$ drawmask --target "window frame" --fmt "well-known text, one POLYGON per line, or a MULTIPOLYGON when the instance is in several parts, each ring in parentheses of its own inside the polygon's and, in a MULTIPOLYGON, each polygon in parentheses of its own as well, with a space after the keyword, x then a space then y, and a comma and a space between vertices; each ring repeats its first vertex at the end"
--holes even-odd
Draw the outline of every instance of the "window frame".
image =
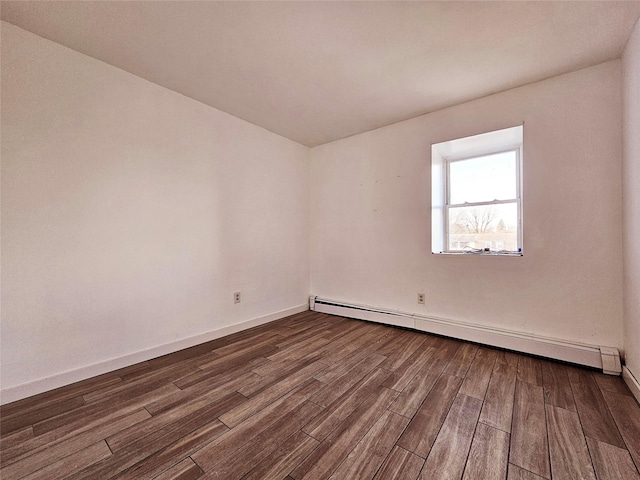
POLYGON ((432 196, 432 253, 444 255, 462 255, 470 253, 489 255, 512 256, 523 256, 523 248, 522 169, 523 145, 523 124, 517 126, 473 136, 432 144, 432 196), (463 249, 450 249, 450 227, 449 223, 450 209, 454 208, 509 204, 516 203, 517 221, 517 251, 487 251, 483 248, 467 251, 463 249), (468 202, 460 204, 452 204, 450 196, 451 192, 451 177, 450 168, 451 164, 460 161, 471 160, 507 152, 515 152, 515 198, 477 202, 468 202), (482 147, 477 145, 472 149, 465 149, 450 155, 438 155, 437 161, 433 158, 435 147, 446 144, 451 145, 455 142, 484 136, 489 138, 482 147), (501 133, 518 128, 519 128, 517 143, 497 140, 492 140, 494 135, 498 139, 501 133), (437 163, 439 168, 439 173, 433 169, 437 163), (437 231, 441 237, 435 241, 437 231), (440 245, 439 250, 435 245, 440 245), (437 210, 441 210, 437 216, 437 210))

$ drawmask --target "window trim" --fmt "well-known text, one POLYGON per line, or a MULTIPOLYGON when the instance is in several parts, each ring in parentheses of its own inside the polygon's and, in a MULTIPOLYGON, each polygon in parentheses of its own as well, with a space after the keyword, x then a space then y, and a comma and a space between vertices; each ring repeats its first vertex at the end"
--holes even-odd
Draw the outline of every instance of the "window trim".
POLYGON ((432 179, 432 253, 440 255, 465 255, 469 253, 496 256, 523 256, 522 162, 523 152, 523 124, 517 126, 451 141, 432 144, 432 175, 438 175, 432 179), (516 203, 517 215, 517 251, 498 252, 486 250, 469 252, 450 249, 449 234, 449 209, 454 208, 489 205, 512 204, 516 203), (516 197, 511 199, 479 202, 468 202, 461 204, 450 204, 450 165, 455 162, 473 159, 506 152, 515 152, 516 184, 516 197), (485 148, 478 147, 471 149, 465 149, 452 155, 439 155, 436 162, 433 157, 436 147, 443 144, 451 144, 459 140, 464 140, 482 136, 497 137, 503 132, 511 131, 519 128, 517 143, 497 140, 488 139, 486 143, 490 145, 485 148), (435 218, 438 209, 442 210, 439 215, 441 223, 438 227, 435 218), (436 230, 440 232, 441 237, 436 243, 434 234, 436 230), (440 173, 433 169, 438 164, 440 173), (436 244, 440 244, 441 248, 437 249, 436 244), (436 182, 441 183, 437 187, 436 182))

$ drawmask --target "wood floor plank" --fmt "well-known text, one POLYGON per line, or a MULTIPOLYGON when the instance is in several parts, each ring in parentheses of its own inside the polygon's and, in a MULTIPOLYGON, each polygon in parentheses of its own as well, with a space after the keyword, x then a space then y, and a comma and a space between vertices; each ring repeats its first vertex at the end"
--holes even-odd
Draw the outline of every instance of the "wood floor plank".
MULTIPOLYGON (((254 372, 265 377, 270 377, 281 378, 286 376, 297 368, 298 369, 315 362, 321 361, 328 366, 328 362, 324 361, 325 351, 325 347, 318 345, 318 349, 305 352, 298 352, 301 354, 282 357, 276 359, 268 358, 266 362, 258 367, 253 369, 254 372)), ((327 345, 323 340, 322 344, 327 345)))
POLYGON ((508 473, 507 480, 541 480, 544 478, 524 469, 519 467, 512 464, 508 464, 508 473))
POLYGON ((541 360, 527 355, 519 355, 519 360, 517 370, 517 381, 528 383, 539 386, 543 386, 542 364, 541 360))
POLYGON ((316 362, 320 362, 328 366, 324 359, 324 350, 322 347, 317 350, 313 350, 297 357, 283 357, 277 360, 267 359, 267 362, 253 369, 253 372, 264 377, 277 379, 282 378, 288 375, 292 372, 312 363, 316 362))
MULTIPOLYGON (((235 392, 220 394, 215 392, 211 395, 204 395, 179 406, 163 412, 106 438, 107 443, 113 452, 129 448, 134 443, 144 438, 148 441, 159 433, 174 425, 184 427, 193 418, 199 418, 203 416, 203 412, 207 412, 210 418, 214 418, 234 407, 245 402, 245 397, 235 392)), ((196 424, 192 430, 198 428, 196 424)))
POLYGON ((231 428, 237 425, 244 420, 262 409, 277 399, 301 385, 310 381, 315 374, 327 367, 318 361, 285 378, 268 389, 246 401, 229 411, 220 416, 220 420, 231 428))
POLYGON ((149 363, 155 368, 161 368, 165 366, 172 365, 182 362, 189 361, 199 357, 222 345, 230 343, 230 336, 229 336, 216 339, 181 350, 164 355, 150 360, 149 363))
POLYGON ((425 367, 423 370, 419 371, 390 407, 389 410, 411 419, 433 387, 433 386, 441 374, 432 371, 425 367))
POLYGON ((297 408, 302 404, 322 386, 321 382, 313 380, 289 392, 266 407, 259 413, 251 417, 196 452, 190 457, 207 472, 222 458, 233 455, 234 451, 252 439, 297 408))
POLYGON ((458 394, 446 418, 431 450, 419 477, 423 480, 429 479, 446 480, 456 480, 462 477, 465 465, 482 405, 482 401, 474 397, 458 394))
POLYGON ((336 354, 330 354, 322 357, 322 362, 330 366, 321 374, 316 376, 317 379, 325 383, 330 383, 345 375, 352 370, 357 365, 370 356, 377 358, 384 362, 385 357, 374 353, 376 347, 376 343, 362 343, 362 339, 358 342, 353 343, 342 353, 349 352, 345 359, 336 360, 336 354))
POLYGON ((361 333, 379 335, 383 337, 385 329, 380 327, 384 327, 384 325, 378 324, 373 325, 365 321, 350 319, 323 314, 330 327, 323 335, 332 342, 326 352, 335 351, 333 347, 337 345, 337 349, 342 349, 345 344, 343 341, 350 342, 362 335, 361 333))
POLYGON ((478 350, 461 386, 460 393, 480 399, 484 399, 485 395, 494 366, 495 360, 497 355, 496 351, 485 347, 483 347, 478 350))
POLYGON ((341 480, 351 478, 372 478, 391 451, 394 445, 409 421, 407 418, 392 412, 386 411, 351 452, 330 478, 334 480, 341 480))
POLYGON ((333 330, 331 324, 328 322, 321 322, 315 325, 312 325, 307 328, 295 329, 287 328, 288 333, 282 331, 278 331, 280 338, 274 345, 282 352, 301 344, 305 343, 314 338, 322 338, 331 341, 328 337, 332 335, 333 330))
POLYGON ((35 407, 27 411, 1 417, 3 422, 0 422, 0 435, 4 435, 24 428, 39 422, 56 416, 63 413, 75 410, 85 405, 85 401, 83 397, 79 395, 67 399, 63 402, 51 402, 44 405, 40 408, 35 407))
POLYGON ((34 434, 36 438, 40 437, 52 431, 70 431, 80 425, 84 425, 95 418, 99 420, 112 415, 119 415, 136 410, 167 395, 177 392, 179 389, 171 383, 167 383, 163 380, 153 386, 157 388, 124 392, 120 391, 116 394, 102 398, 98 401, 86 405, 82 407, 53 417, 33 425, 34 434))
POLYGON ((511 352, 499 352, 496 359, 494 366, 493 374, 499 374, 509 376, 515 379, 517 376, 518 355, 511 352))
POLYGON ((265 332, 249 337, 215 349, 212 349, 211 352, 221 357, 250 349, 254 349, 266 345, 272 345, 277 346, 277 344, 283 340, 283 337, 279 334, 272 331, 265 331, 265 332))
POLYGON ((426 459, 454 400, 462 382, 460 377, 442 374, 414 416, 397 443, 401 447, 421 457, 426 459))
POLYGON ((397 351, 403 349, 405 345, 412 337, 413 332, 402 329, 392 329, 382 342, 378 342, 378 347, 375 353, 387 357, 397 351))
POLYGON ((153 478, 153 480, 196 480, 201 477, 203 473, 201 469, 195 464, 191 458, 185 458, 184 460, 163 472, 159 475, 153 478))
POLYGON ((364 404, 359 407, 314 450, 290 475, 297 480, 318 480, 328 478, 344 460, 353 448, 355 444, 359 442, 380 417, 397 395, 395 391, 380 387, 373 403, 364 404))
POLYGON ((513 352, 505 350, 499 350, 497 354, 496 360, 496 364, 499 365, 517 367, 519 360, 519 355, 513 352))
POLYGON ((505 370, 508 374, 504 375, 499 373, 495 370, 489 382, 479 421, 493 427, 509 433, 511 432, 513 407, 516 381, 516 371, 513 367, 511 370, 505 370))
POLYGON ((449 359, 436 358, 436 351, 434 351, 434 354, 425 360, 425 365, 429 370, 439 374, 443 373, 449 362, 449 359))
POLYGON ((504 480, 506 477, 509 452, 509 443, 510 437, 508 433, 494 428, 478 422, 473 439, 469 455, 464 472, 463 480, 504 480))
MULTIPOLYGON (((247 378, 237 390, 238 392, 248 398, 250 398, 273 386, 285 376, 267 376, 263 377, 257 374, 253 374, 250 378, 247 378)), ((294 367, 295 370, 299 370, 302 366, 299 364, 294 367)), ((302 367, 308 365, 306 362, 302 367)))
MULTIPOLYGON (((133 453, 123 455, 121 461, 126 462, 128 466, 123 470, 117 469, 121 472, 117 476, 118 480, 136 480, 144 478, 150 478, 161 474, 187 456, 199 450, 229 431, 228 427, 217 420, 213 419, 177 440, 142 458, 136 458, 134 463, 127 460, 133 453)), ((191 473, 185 473, 187 477, 198 473, 198 477, 204 473, 198 466, 197 469, 190 468, 191 473)))
POLYGON ((233 455, 221 458, 216 462, 208 462, 208 467, 199 464, 205 472, 204 478, 210 480, 233 480, 240 479, 258 465, 264 459, 270 458, 280 445, 297 432, 299 432, 302 426, 320 412, 321 407, 316 404, 307 401, 277 421, 268 429, 263 431, 235 450, 233 455))
POLYGON ((194 362, 200 370, 207 370, 215 374, 222 373, 251 361, 262 357, 266 357, 279 349, 270 343, 256 348, 249 348, 207 361, 205 360, 194 362))
POLYGON ((317 440, 323 440, 349 416, 354 410, 367 401, 374 401, 376 392, 390 374, 390 372, 378 368, 365 377, 360 384, 356 385, 350 390, 327 407, 304 427, 302 430, 317 440))
POLYGON ((300 359, 310 354, 317 354, 323 350, 321 349, 331 341, 327 339, 315 336, 299 342, 285 347, 279 347, 278 351, 266 357, 273 362, 282 361, 288 361, 300 359))
POLYGON ((605 391, 604 397, 618 428, 621 433, 627 448, 637 468, 640 470, 640 408, 634 397, 605 391))
POLYGON ((180 363, 178 364, 166 367, 145 376, 120 383, 115 386, 108 386, 83 395, 84 400, 88 403, 100 401, 108 401, 114 403, 150 392, 193 372, 197 371, 197 367, 186 363, 180 363))
POLYGON ((568 368, 569 379, 578 412, 585 436, 587 436, 625 449, 625 444, 600 390, 590 372, 586 370, 573 367, 568 368))
POLYGON ((344 394, 352 387, 358 383, 384 361, 386 357, 376 354, 372 354, 364 359, 341 377, 328 384, 315 395, 311 400, 321 406, 326 407, 344 394))
POLYGON ((137 377, 141 377, 156 370, 153 364, 148 361, 144 361, 137 364, 132 365, 118 370, 118 376, 123 380, 131 380, 137 377))
POLYGON ((450 338, 442 337, 437 337, 438 339, 437 344, 435 344, 435 350, 433 354, 432 358, 437 359, 445 360, 449 363, 458 350, 464 343, 450 338))
POLYGON ((227 381, 232 378, 254 371, 262 365, 269 362, 265 357, 260 356, 244 362, 230 367, 222 371, 218 371, 210 369, 206 370, 200 370, 184 376, 173 382, 180 390, 185 390, 196 386, 201 383, 205 382, 210 386, 217 386, 227 381))
POLYGON ((8 418, 17 413, 23 414, 34 409, 40 409, 52 403, 64 403, 67 399, 83 395, 90 392, 110 385, 114 385, 123 381, 118 375, 117 372, 112 372, 94 377, 39 394, 7 404, 0 406, 0 418, 8 418))
POLYGON ((397 369, 404 363, 416 352, 423 349, 423 346, 427 340, 428 336, 415 332, 408 332, 412 334, 409 335, 403 345, 396 349, 388 355, 386 359, 379 367, 392 371, 397 369))
POLYGON ((413 353, 402 365, 397 368, 385 383, 385 387, 401 392, 405 389, 408 384, 421 369, 425 368, 425 364, 435 349, 431 347, 426 347, 413 353))
POLYGON ((621 376, 617 376, 609 375, 598 372, 592 372, 593 376, 602 392, 610 392, 629 396, 633 396, 633 395, 625 383, 621 376))
POLYGON ((567 370, 565 366, 556 362, 546 361, 542 361, 543 385, 546 403, 575 412, 577 411, 568 377, 567 370))
MULTIPOLYGON (((34 438, 33 432, 33 428, 29 426, 1 436, 0 437, 0 458, 4 456, 5 451, 30 440, 34 438)), ((0 461, 3 465, 5 461, 0 461)), ((0 419, 1 422, 1 416, 0 419)))
POLYGON ((633 462, 628 450, 613 446, 587 437, 586 439, 598 480, 640 480, 640 475, 633 462))
MULTIPOLYGON (((25 480, 48 480, 56 478, 66 478, 71 474, 112 455, 104 440, 92 445, 87 447, 63 458, 23 478, 25 480)), ((11 480, 13 477, 3 474, 3 480, 11 480)))
POLYGON ((71 476, 70 480, 75 480, 81 478, 109 478, 122 475, 134 466, 142 463, 149 457, 158 458, 159 452, 170 449, 176 444, 181 444, 188 435, 208 424, 213 423, 215 432, 224 432, 226 427, 219 422, 216 417, 235 403, 237 394, 233 394, 222 400, 205 406, 183 417, 161 426, 157 429, 144 435, 136 438, 111 456, 91 465, 71 476))
POLYGON ((226 377, 224 381, 216 377, 206 381, 200 382, 192 386, 161 398, 145 405, 145 409, 153 415, 158 415, 171 409, 191 403, 205 397, 211 399, 220 398, 237 391, 244 385, 251 381, 258 376, 252 372, 239 375, 235 378, 226 377))
MULTIPOLYGON (((349 321, 356 327, 351 329, 346 329, 343 335, 338 328, 332 335, 327 334, 326 336, 331 342, 327 347, 326 351, 328 356, 326 359, 330 365, 345 358, 345 351, 352 352, 362 347, 371 343, 377 344, 377 340, 383 338, 386 333, 381 333, 385 330, 383 325, 372 325, 365 322, 357 321, 349 321)), ((347 319, 340 319, 344 322, 347 319)))
POLYGON ((363 478, 414 480, 419 477, 481 479, 536 480, 554 478, 640 480, 640 409, 621 379, 582 368, 414 331, 307 311, 52 391, 0 407, 0 478, 117 479, 121 480, 158 479, 234 478, 286 480, 363 478))
POLYGON ((69 419, 66 414, 60 415, 33 426, 34 433, 38 433, 34 437, 3 452, 2 459, 3 463, 12 462, 63 441, 92 430, 102 428, 109 423, 113 423, 126 416, 141 410, 146 404, 171 393, 178 391, 177 387, 171 384, 119 404, 113 405, 109 402, 82 407, 84 416, 80 416, 77 412, 73 412, 69 419))
POLYGON ((395 480, 399 479, 408 480, 416 480, 424 464, 424 459, 396 445, 377 473, 373 480, 395 480))
POLYGON ((94 428, 54 443, 48 443, 30 451, 12 463, 3 466, 1 478, 21 478, 45 468, 49 465, 57 462, 76 452, 102 441, 106 437, 130 426, 135 425, 151 417, 145 410, 139 410, 122 417, 99 425, 94 428))
POLYGON ((341 332, 345 335, 359 326, 356 322, 340 321, 332 321, 332 318, 323 314, 318 314, 314 319, 296 327, 289 327, 285 330, 274 330, 283 338, 275 344, 279 349, 283 349, 301 342, 313 337, 323 337, 332 340, 337 330, 341 332))
MULTIPOLYGON (((114 477, 123 478, 129 476, 134 469, 149 469, 153 471, 155 467, 160 467, 162 472, 174 462, 174 458, 170 458, 169 464, 163 463, 164 452, 173 452, 176 447, 182 445, 194 430, 206 429, 210 432, 214 432, 213 438, 227 431, 227 427, 215 418, 215 412, 211 412, 206 409, 202 409, 183 421, 164 426, 160 430, 136 440, 118 452, 77 472, 69 477, 69 480, 75 480, 93 478, 107 479, 114 477)), ((137 471, 128 478, 142 478, 137 471)), ((213 440, 209 436, 208 441, 213 440)))
POLYGON ((443 372, 447 374, 464 378, 479 348, 477 345, 469 343, 462 343, 459 347, 447 366, 443 372))
POLYGON ((517 381, 516 385, 510 448, 509 462, 546 478, 550 478, 550 469, 545 415, 544 394, 543 387, 525 382, 517 381))
POLYGON ((292 470, 318 446, 320 442, 301 431, 299 431, 281 444, 280 448, 271 454, 268 461, 263 461, 246 475, 242 480, 257 480, 283 478, 292 470))
POLYGON ((595 474, 580 422, 578 414, 552 405, 546 405, 546 413, 549 442, 551 469, 554 480, 571 480, 577 478, 584 480, 596 480, 595 474))

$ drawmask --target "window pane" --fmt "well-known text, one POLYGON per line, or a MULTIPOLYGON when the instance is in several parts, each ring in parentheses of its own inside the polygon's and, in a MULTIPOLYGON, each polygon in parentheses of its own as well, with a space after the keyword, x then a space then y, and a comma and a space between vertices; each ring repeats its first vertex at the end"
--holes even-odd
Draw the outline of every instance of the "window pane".
POLYGON ((493 251, 505 250, 512 251, 518 251, 518 215, 517 202, 503 204, 468 207, 455 207, 449 208, 449 232, 448 245, 449 251, 459 251, 489 248, 493 251))
POLYGON ((458 204, 499 200, 516 199, 516 155, 514 151, 501 153, 478 157, 466 160, 450 162, 450 204, 458 204))

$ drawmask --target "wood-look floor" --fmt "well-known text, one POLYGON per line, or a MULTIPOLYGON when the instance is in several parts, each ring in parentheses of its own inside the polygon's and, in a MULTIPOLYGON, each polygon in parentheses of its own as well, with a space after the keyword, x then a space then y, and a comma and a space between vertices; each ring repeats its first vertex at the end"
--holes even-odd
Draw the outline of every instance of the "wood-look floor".
POLYGON ((470 480, 599 479, 640 480, 640 409, 621 379, 589 370, 413 331, 308 312, 1 407, 1 479, 200 479, 459 479, 470 480))

